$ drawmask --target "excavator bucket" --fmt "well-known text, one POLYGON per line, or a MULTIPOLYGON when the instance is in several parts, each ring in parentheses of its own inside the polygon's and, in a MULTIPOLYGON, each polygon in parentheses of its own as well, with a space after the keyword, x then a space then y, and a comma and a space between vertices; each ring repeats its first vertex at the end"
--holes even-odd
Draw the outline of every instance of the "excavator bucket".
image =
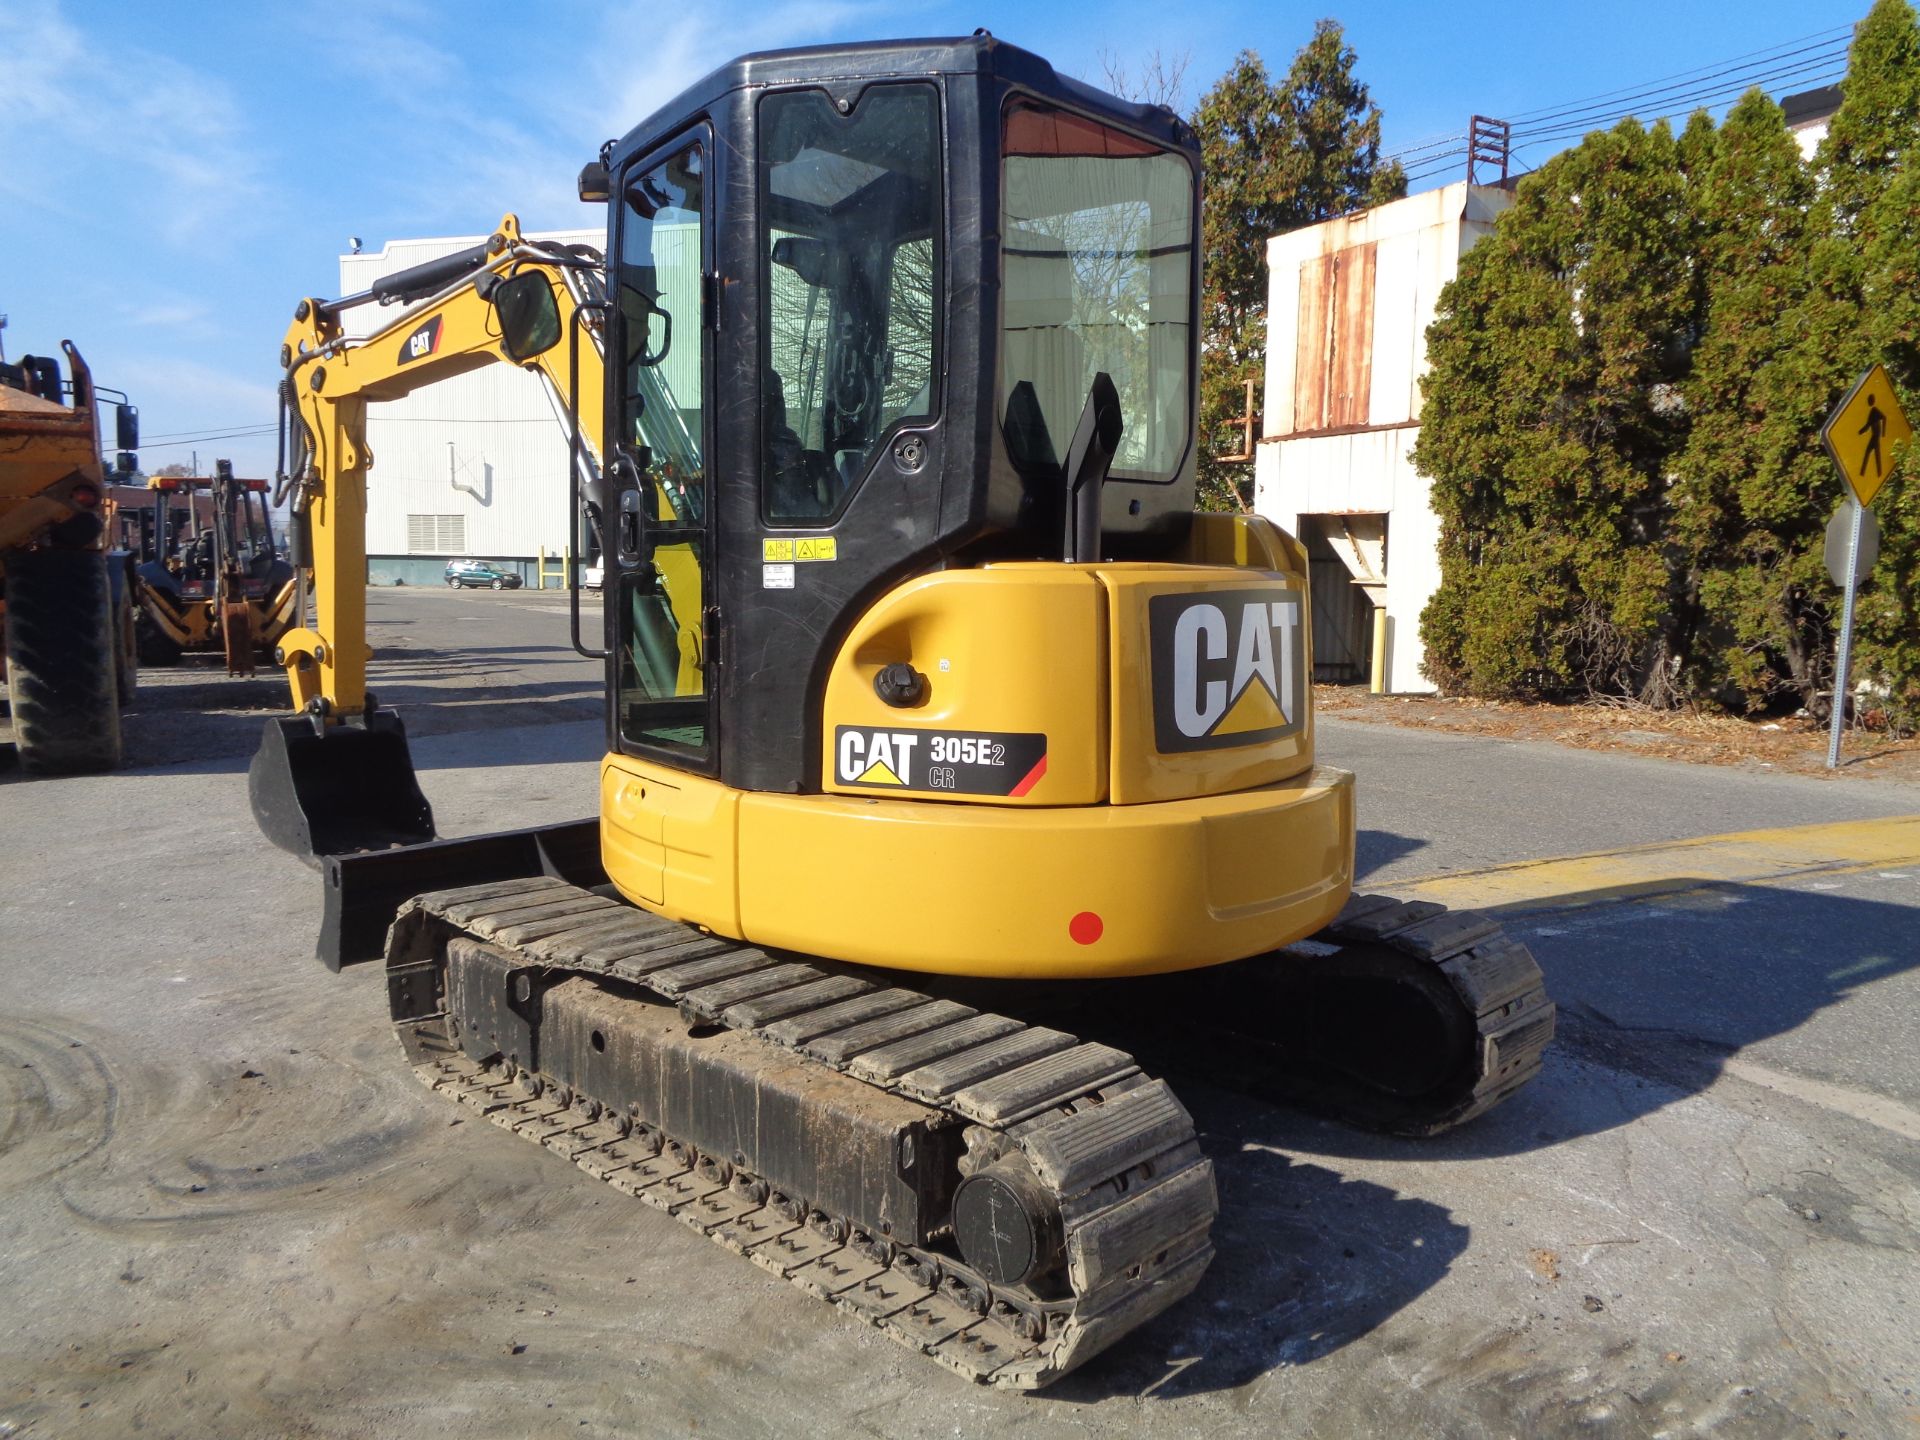
POLYGON ((249 795, 259 829, 275 844, 317 867, 327 857, 419 844, 436 838, 431 808, 417 783, 403 723, 397 713, 382 708, 369 713, 364 724, 338 724, 319 732, 308 716, 269 719, 249 770, 249 795))

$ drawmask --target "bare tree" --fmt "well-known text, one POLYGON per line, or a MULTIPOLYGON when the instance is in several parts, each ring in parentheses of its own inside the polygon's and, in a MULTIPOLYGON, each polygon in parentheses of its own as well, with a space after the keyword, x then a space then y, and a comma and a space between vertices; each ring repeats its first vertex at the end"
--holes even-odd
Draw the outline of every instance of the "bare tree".
POLYGON ((1132 70, 1119 54, 1103 47, 1098 56, 1103 77, 1110 92, 1139 103, 1161 105, 1179 112, 1184 112, 1186 97, 1185 77, 1191 63, 1191 51, 1170 58, 1157 49, 1151 52, 1132 70))

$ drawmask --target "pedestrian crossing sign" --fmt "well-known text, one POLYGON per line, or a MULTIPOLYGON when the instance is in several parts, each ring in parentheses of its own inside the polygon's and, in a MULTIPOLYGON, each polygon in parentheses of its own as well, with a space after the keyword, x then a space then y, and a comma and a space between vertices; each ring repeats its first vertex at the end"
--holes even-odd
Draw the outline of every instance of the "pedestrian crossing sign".
POLYGON ((1830 416, 1822 432, 1827 450, 1861 506, 1870 505, 1914 432, 1900 407, 1885 368, 1876 363, 1863 375, 1830 416))

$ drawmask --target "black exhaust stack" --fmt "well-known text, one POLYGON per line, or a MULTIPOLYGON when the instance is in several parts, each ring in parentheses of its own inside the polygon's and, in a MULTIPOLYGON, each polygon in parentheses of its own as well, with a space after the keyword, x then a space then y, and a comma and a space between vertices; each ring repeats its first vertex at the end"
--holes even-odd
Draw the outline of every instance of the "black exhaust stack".
POLYGON ((369 711, 362 723, 341 723, 322 729, 311 716, 269 719, 248 773, 249 795, 257 825, 271 842, 317 868, 325 857, 419 844, 436 839, 431 808, 417 782, 402 720, 396 712, 385 708, 369 711))

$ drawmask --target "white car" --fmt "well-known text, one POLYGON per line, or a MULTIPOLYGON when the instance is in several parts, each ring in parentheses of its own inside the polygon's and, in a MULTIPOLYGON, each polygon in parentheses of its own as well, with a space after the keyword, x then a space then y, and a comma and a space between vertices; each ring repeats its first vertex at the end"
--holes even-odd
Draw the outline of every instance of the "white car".
POLYGON ((603 582, 604 567, 599 564, 595 564, 582 567, 581 576, 582 587, 586 589, 598 590, 602 588, 603 582))

